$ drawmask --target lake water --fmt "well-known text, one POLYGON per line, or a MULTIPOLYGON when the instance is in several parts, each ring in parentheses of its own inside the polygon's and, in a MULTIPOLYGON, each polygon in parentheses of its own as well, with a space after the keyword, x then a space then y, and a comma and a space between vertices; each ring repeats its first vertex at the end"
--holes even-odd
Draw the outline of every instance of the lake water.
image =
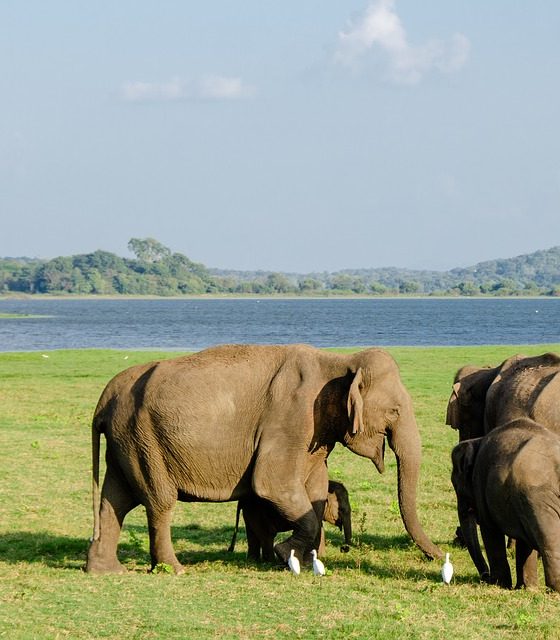
POLYGON ((38 314, 44 317, 19 319, 0 319, 0 351, 21 351, 88 348, 198 350, 214 344, 247 342, 267 344, 302 342, 320 347, 335 346, 458 345, 560 343, 560 299, 270 299, 158 299, 150 300, 112 299, 32 299, 0 299, 0 313, 38 314))

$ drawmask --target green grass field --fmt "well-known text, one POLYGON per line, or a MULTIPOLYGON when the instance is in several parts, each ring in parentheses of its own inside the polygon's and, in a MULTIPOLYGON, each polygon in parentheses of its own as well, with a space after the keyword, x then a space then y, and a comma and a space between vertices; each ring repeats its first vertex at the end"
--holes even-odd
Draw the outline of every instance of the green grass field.
POLYGON ((516 347, 389 348, 400 365, 402 377, 412 395, 423 442, 423 459, 418 505, 420 519, 431 538, 452 556, 456 577, 449 588, 441 583, 441 563, 427 561, 405 534, 396 503, 396 464, 391 451, 387 448, 385 475, 379 475, 371 463, 338 446, 329 459, 330 477, 343 481, 350 492, 356 545, 346 554, 339 551, 343 539, 337 529, 326 525, 327 551, 323 559, 329 575, 316 579, 308 569, 298 577, 269 565, 258 566, 247 562, 244 532, 240 533, 235 554, 227 554, 235 517, 235 504, 176 504, 173 533, 177 554, 188 570, 182 576, 149 573, 148 540, 145 515, 140 507, 127 516, 121 538, 119 555, 130 571, 124 576, 91 577, 82 571, 92 526, 91 501, 90 419, 105 382, 126 366, 173 354, 87 350, 0 354, 0 636, 8 638, 423 638, 560 638, 560 594, 546 592, 543 583, 537 591, 507 591, 481 584, 466 551, 452 546, 456 522, 454 493, 450 481, 450 452, 458 434, 445 425, 445 412, 454 373, 462 364, 496 364, 514 353, 538 354, 548 350, 560 351, 560 344, 516 347))

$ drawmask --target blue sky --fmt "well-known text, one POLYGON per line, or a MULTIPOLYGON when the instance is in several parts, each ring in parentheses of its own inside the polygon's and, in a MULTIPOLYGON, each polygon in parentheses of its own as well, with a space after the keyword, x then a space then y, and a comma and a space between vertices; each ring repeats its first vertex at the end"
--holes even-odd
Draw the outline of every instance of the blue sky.
POLYGON ((560 4, 554 0, 528 2, 465 0, 286 1, 281 3, 259 0, 194 2, 129 0, 91 2, 3 0, 0 4, 0 256, 54 257, 103 249, 125 256, 130 237, 150 237, 210 267, 304 272, 389 266, 440 270, 560 245, 560 4))

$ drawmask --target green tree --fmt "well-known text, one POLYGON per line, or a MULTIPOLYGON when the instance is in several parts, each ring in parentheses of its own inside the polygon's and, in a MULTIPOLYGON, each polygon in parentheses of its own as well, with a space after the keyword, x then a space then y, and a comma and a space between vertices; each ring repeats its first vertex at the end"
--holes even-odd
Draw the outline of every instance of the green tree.
POLYGON ((128 249, 135 254, 138 260, 149 263, 157 262, 171 255, 171 251, 158 241, 152 238, 139 239, 137 238, 131 238, 128 243, 128 249))
POLYGON ((399 293, 410 294, 417 293, 421 287, 419 283, 415 281, 401 281, 399 284, 399 293))
POLYGON ((266 282, 266 286, 271 292, 278 293, 286 293, 293 292, 295 288, 291 281, 284 275, 280 273, 272 273, 267 276, 266 282))
POLYGON ((299 289, 302 293, 311 292, 315 292, 323 290, 323 283, 315 278, 308 277, 301 280, 298 284, 299 289))
POLYGON ((468 296, 472 296, 480 294, 481 290, 475 283, 471 281, 461 282, 458 286, 459 292, 460 290, 461 295, 468 296))
POLYGON ((379 295, 383 294, 387 292, 387 287, 379 282, 373 281, 372 281, 369 286, 372 293, 375 294, 379 295))
POLYGON ((58 257, 42 265, 38 270, 36 280, 36 290, 41 293, 68 292, 72 292, 72 272, 73 268, 71 258, 65 257, 58 257))

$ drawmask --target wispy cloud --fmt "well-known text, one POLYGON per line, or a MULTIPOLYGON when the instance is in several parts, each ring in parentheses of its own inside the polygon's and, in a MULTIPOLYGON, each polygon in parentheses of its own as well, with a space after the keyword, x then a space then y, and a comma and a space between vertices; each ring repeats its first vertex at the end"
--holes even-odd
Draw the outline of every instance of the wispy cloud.
POLYGON ((138 103, 186 101, 191 100, 202 100, 221 101, 242 99, 252 97, 256 92, 254 87, 243 82, 241 78, 209 75, 201 78, 194 82, 187 82, 177 78, 164 82, 127 81, 121 85, 120 96, 124 101, 138 103))
POLYGON ((255 88, 251 86, 244 84, 241 78, 236 77, 208 76, 200 82, 198 89, 198 96, 205 99, 226 100, 232 100, 250 97, 255 94, 255 88))
POLYGON ((124 100, 130 102, 165 102, 183 99, 185 97, 186 87, 179 79, 176 78, 168 82, 158 83, 153 83, 138 81, 125 82, 121 88, 121 95, 124 100))
POLYGON ((405 29, 395 9, 396 0, 377 0, 368 5, 365 11, 357 20, 350 22, 347 29, 338 33, 338 46, 335 56, 337 62, 344 65, 357 66, 376 52, 384 54, 388 67, 390 79, 398 83, 417 84, 430 71, 435 70, 446 73, 458 71, 466 63, 470 48, 470 43, 467 37, 459 33, 452 36, 449 42, 438 40, 431 40, 424 44, 418 46, 410 43, 405 29))

